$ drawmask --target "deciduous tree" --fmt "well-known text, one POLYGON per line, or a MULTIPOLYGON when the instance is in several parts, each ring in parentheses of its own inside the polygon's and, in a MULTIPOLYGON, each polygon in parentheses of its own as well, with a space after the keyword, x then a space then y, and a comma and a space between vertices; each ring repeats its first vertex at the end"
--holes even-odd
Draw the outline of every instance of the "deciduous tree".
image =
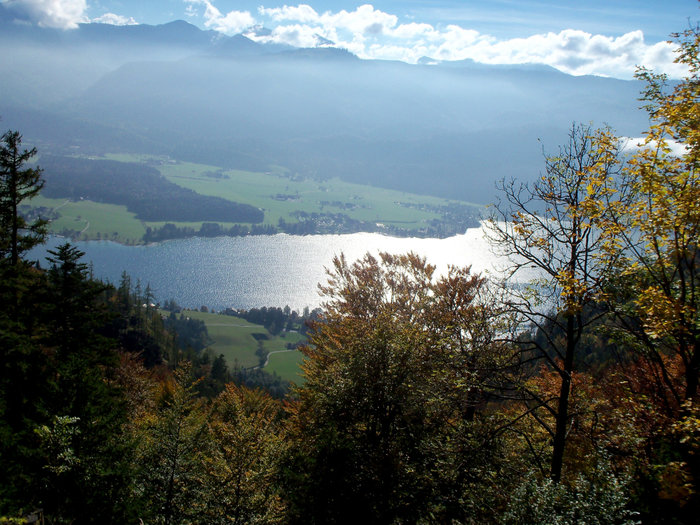
POLYGON ((379 523, 413 523, 430 514, 441 516, 446 523, 462 514, 478 485, 481 498, 487 492, 473 473, 490 471, 483 461, 498 450, 495 439, 490 441, 486 432, 476 432, 477 422, 496 386, 498 371, 491 353, 498 350, 492 322, 497 317, 484 278, 472 275, 468 269, 450 269, 445 277, 435 277, 433 266, 414 254, 394 256, 383 252, 378 259, 370 255, 350 265, 342 256, 335 259, 327 285, 320 287, 326 298, 324 318, 315 325, 309 346, 303 347, 305 383, 298 391, 299 403, 293 405, 293 443, 287 468, 287 495, 293 520, 318 523, 337 523, 352 520, 379 523))
POLYGON ((490 238, 496 252, 511 262, 507 272, 507 306, 526 330, 539 332, 541 338, 517 336, 515 342, 522 347, 523 365, 534 359, 544 360, 558 375, 559 385, 557 396, 542 397, 531 391, 527 392, 526 408, 533 416, 541 406, 554 417, 554 426, 540 421, 552 441, 550 476, 554 482, 561 480, 567 434, 571 423, 569 404, 573 372, 576 366, 576 352, 584 332, 599 317, 590 310, 601 298, 612 270, 617 264, 616 258, 597 258, 597 254, 614 242, 614 233, 608 226, 611 221, 606 209, 602 210, 596 205, 611 192, 610 182, 620 166, 616 140, 608 129, 595 130, 583 125, 573 125, 567 142, 556 155, 545 156, 545 172, 532 185, 504 180, 500 187, 502 199, 495 207, 489 226, 490 238), (590 213, 591 208, 598 209, 597 215, 590 213), (512 284, 512 279, 521 279, 520 283, 512 284))
POLYGON ((209 451, 209 438, 206 422, 207 412, 195 395, 190 363, 183 362, 175 372, 174 382, 166 384, 161 401, 155 412, 145 416, 136 429, 139 445, 136 459, 141 471, 137 481, 137 493, 146 503, 152 522, 170 525, 195 522, 201 518, 205 503, 202 494, 202 478, 204 474, 203 458, 209 451))
POLYGON ((201 518, 208 523, 237 524, 267 524, 280 523, 284 515, 284 506, 280 497, 277 481, 278 465, 286 447, 279 417, 281 405, 267 394, 259 390, 255 391, 229 383, 216 400, 209 426, 213 444, 211 451, 206 461, 205 494, 206 508, 201 518))
POLYGON ((622 276, 631 285, 633 298, 625 304, 627 310, 617 309, 625 328, 636 337, 640 356, 653 362, 680 405, 686 400, 697 400, 700 383, 700 209, 700 60, 698 53, 700 30, 695 28, 675 36, 679 46, 676 62, 688 67, 688 77, 670 88, 665 77, 642 68, 637 76, 648 84, 643 95, 651 120, 651 125, 644 141, 623 172, 624 184, 630 191, 630 199, 618 219, 618 242, 623 248, 625 271, 622 276), (683 362, 683 386, 679 389, 661 357, 676 354, 683 362))

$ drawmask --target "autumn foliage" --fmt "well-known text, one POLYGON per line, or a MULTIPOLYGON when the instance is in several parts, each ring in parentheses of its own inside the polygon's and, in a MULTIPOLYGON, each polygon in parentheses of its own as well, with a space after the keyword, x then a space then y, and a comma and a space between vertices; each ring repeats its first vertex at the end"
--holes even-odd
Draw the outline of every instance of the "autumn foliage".
POLYGON ((38 512, 50 523, 187 523, 567 524, 696 523, 700 510, 700 256, 697 245, 700 234, 700 58, 700 30, 694 28, 676 36, 678 62, 688 67, 688 76, 677 84, 642 68, 638 75, 648 86, 642 95, 651 123, 643 145, 624 146, 611 129, 573 124, 567 142, 546 158, 544 174, 530 184, 504 180, 489 230, 495 251, 511 260, 503 280, 452 267, 440 272, 416 254, 368 254, 356 262, 336 256, 320 289, 324 312, 309 328, 310 337, 303 349, 303 381, 281 402, 265 392, 225 382, 225 363, 205 361, 197 351, 180 348, 158 312, 125 281, 118 288, 93 280, 79 250, 67 243, 50 252, 46 270, 24 259, 27 249, 43 238, 43 221, 28 225, 15 214, 17 186, 28 200, 41 188, 40 169, 24 167, 36 150, 22 150, 20 134, 5 133, 0 154, 2 212, 0 250, 0 523, 22 523, 38 512))

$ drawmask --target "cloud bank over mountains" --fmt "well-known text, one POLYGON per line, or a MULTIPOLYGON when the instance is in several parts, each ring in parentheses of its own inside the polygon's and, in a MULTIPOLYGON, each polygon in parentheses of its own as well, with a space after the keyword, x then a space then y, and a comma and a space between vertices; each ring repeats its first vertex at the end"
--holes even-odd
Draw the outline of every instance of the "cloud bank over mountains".
POLYGON ((115 25, 134 25, 138 23, 134 18, 107 12, 92 19, 87 16, 88 4, 86 0, 1 0, 2 4, 16 14, 22 16, 25 20, 33 22, 42 27, 70 30, 75 29, 82 23, 101 23, 115 25))
MULTIPOLYGON (((334 48, 301 49, 254 42, 238 34, 230 37, 180 21, 162 24, 119 27, 100 24, 80 25, 76 30, 41 29, 26 22, 15 24, 4 8, 0 10, 0 43, 7 51, 0 62, 0 114, 6 127, 22 130, 28 140, 49 154, 97 156, 107 153, 147 154, 226 168, 263 172, 284 168, 290 176, 323 180, 335 177, 351 182, 480 203, 493 201, 495 180, 536 177, 542 168, 542 148, 562 143, 573 122, 607 123, 623 136, 636 137, 648 126, 647 114, 639 109, 640 82, 590 76, 571 76, 546 66, 494 66, 465 61, 411 64, 394 60, 361 60, 349 52, 334 48)), ((312 39, 363 44, 355 49, 371 49, 387 37, 402 42, 421 37, 429 45, 494 49, 511 44, 513 53, 525 53, 525 47, 453 25, 443 28, 367 6, 349 10, 319 12, 306 5, 256 9, 247 15, 220 11, 208 0, 189 3, 192 8, 209 12, 211 29, 234 25, 259 41, 281 42, 295 26, 300 46, 307 27, 312 39)), ((582 53, 591 47, 635 47, 640 39, 599 40, 573 31, 562 45, 582 53)), ((183 5, 180 0, 169 0, 160 5, 183 5)), ((120 18, 104 17, 105 21, 125 22, 120 18)), ((102 13, 88 10, 91 19, 102 13)), ((539 45, 547 48, 546 34, 539 45)))
POLYGON ((42 27, 46 27, 66 29, 76 29, 79 23, 90 22, 85 13, 87 9, 87 4, 86 0, 3 0, 4 6, 19 14, 26 16, 27 18, 42 27))
MULTIPOLYGON (((484 64, 544 64, 573 75, 595 75, 626 79, 632 78, 637 66, 642 65, 675 78, 683 77, 685 69, 673 63, 674 46, 666 42, 647 43, 641 29, 616 36, 611 36, 572 29, 531 35, 525 38, 500 39, 456 24, 437 25, 414 20, 403 24, 397 15, 380 10, 369 4, 362 5, 351 10, 319 11, 306 4, 271 7, 261 6, 254 12, 243 10, 221 11, 216 5, 216 0, 183 0, 183 15, 193 22, 227 35, 243 33, 256 42, 285 44, 297 47, 319 47, 329 43, 348 50, 361 58, 392 60, 414 63, 425 57, 443 61, 470 59, 484 64)), ((3 4, 41 26, 68 29, 76 28, 78 23, 95 22, 122 25, 137 23, 135 19, 125 14, 106 13, 91 19, 87 15, 89 8, 87 0, 4 0, 3 4)))

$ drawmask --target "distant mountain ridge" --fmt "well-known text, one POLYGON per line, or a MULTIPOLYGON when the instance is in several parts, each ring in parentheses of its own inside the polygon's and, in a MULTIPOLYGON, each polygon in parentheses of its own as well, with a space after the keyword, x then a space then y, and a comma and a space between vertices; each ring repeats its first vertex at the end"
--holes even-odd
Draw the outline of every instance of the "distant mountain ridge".
POLYGON ((444 63, 429 58, 416 65, 390 61, 362 60, 346 50, 327 45, 306 49, 254 42, 242 35, 228 37, 179 21, 161 25, 113 26, 87 23, 69 32, 14 24, 0 6, 1 43, 6 51, 0 58, 0 114, 3 125, 23 130, 27 138, 57 154, 114 152, 153 153, 229 168, 264 170, 275 164, 301 176, 321 178, 338 177, 350 181, 482 203, 494 200, 494 181, 506 177, 536 177, 542 166, 542 143, 547 151, 557 151, 573 121, 611 124, 621 135, 636 136, 646 127, 646 116, 638 108, 639 83, 596 77, 574 77, 541 65, 493 66, 466 61, 444 63))

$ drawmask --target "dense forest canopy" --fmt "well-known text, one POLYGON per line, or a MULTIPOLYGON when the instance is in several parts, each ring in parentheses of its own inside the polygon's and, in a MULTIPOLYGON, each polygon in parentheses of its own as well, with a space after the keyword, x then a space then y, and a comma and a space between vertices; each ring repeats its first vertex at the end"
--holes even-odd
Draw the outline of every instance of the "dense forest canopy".
MULTIPOLYGON (((450 268, 444 275, 415 254, 367 256, 353 263, 338 255, 321 290, 327 302, 309 328, 309 343, 302 348, 304 380, 282 402, 264 391, 235 384, 221 359, 208 360, 200 355, 205 336, 199 324, 171 317, 169 323, 181 325, 181 349, 144 291, 136 294, 126 275, 118 287, 93 280, 79 250, 67 243, 50 252, 45 269, 26 259, 27 249, 44 239, 43 221, 23 221, 16 210, 43 185, 41 168, 26 168, 36 150, 24 150, 19 132, 6 132, 0 146, 0 301, 0 508, 0 523, 27 523, 40 514, 47 523, 417 523, 572 524, 695 523, 700 512, 700 382, 700 285, 698 243, 700 223, 700 126, 700 27, 679 34, 677 62, 688 67, 688 77, 672 86, 652 71, 639 70, 650 125, 644 146, 629 154, 612 131, 573 124, 568 142, 545 160, 545 168, 536 182, 502 181, 500 202, 494 207, 490 234, 496 251, 512 256, 513 265, 503 281, 474 274, 467 268, 450 268), (525 287, 511 287, 508 278, 535 265, 540 276, 525 287), (672 152, 672 141, 686 146, 683 155, 672 152)), ((246 312, 277 330, 294 316, 282 309, 246 312)))

